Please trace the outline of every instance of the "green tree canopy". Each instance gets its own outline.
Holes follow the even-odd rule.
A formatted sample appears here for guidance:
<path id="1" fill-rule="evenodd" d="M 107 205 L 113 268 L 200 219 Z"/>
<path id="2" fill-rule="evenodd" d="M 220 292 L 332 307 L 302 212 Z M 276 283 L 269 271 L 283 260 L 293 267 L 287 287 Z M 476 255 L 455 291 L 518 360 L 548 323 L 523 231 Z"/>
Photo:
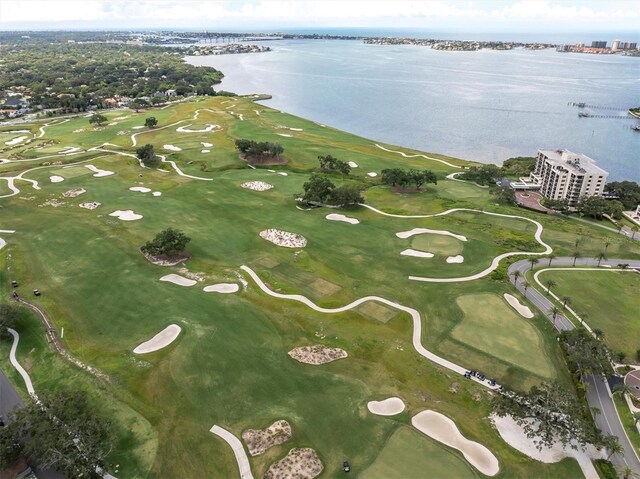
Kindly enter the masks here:
<path id="1" fill-rule="evenodd" d="M 145 123 L 144 125 L 149 128 L 153 128 L 158 125 L 158 120 L 154 117 L 148 117 L 145 119 Z"/>
<path id="2" fill-rule="evenodd" d="M 622 216 L 623 207 L 621 202 L 616 200 L 608 200 L 600 196 L 581 196 L 576 205 L 576 211 L 581 214 L 586 216 L 590 216 L 597 219 L 602 219 L 603 215 L 607 214 L 617 219 L 621 218 Z"/>
<path id="3" fill-rule="evenodd" d="M 142 161 L 145 166 L 150 167 L 155 167 L 159 166 L 160 162 L 160 158 L 156 156 L 154 148 L 152 144 L 146 144 L 136 149 L 136 154 L 138 158 Z"/>
<path id="4" fill-rule="evenodd" d="M 16 323 L 21 316 L 22 312 L 20 308 L 14 304 L 4 303 L 0 305 L 0 336 L 7 334 L 6 329 L 9 328 L 14 328 Z"/>
<path id="5" fill-rule="evenodd" d="M 503 176 L 502 170 L 497 166 L 493 164 L 486 164 L 479 167 L 472 166 L 458 177 L 466 181 L 471 181 L 483 185 L 492 185 Z"/>
<path id="6" fill-rule="evenodd" d="M 101 114 L 93 114 L 89 119 L 89 123 L 92 124 L 98 124 L 98 126 L 100 126 L 108 121 L 107 117 Z"/>
<path id="7" fill-rule="evenodd" d="M 620 201 L 625 209 L 628 210 L 635 209 L 640 203 L 640 186 L 638 183 L 631 181 L 623 181 L 621 182 L 611 182 L 606 184 L 604 188 L 604 192 L 612 193 L 618 196 Z"/>
<path id="8" fill-rule="evenodd" d="M 324 156 L 318 156 L 319 163 L 321 171 L 327 173 L 331 172 L 335 172 L 340 174 L 344 176 L 348 176 L 351 170 L 351 168 L 349 164 L 330 155 Z"/>
<path id="9" fill-rule="evenodd" d="M 153 240 L 148 242 L 140 248 L 143 253 L 156 257 L 167 256 L 165 257 L 174 258 L 183 253 L 187 244 L 192 240 L 179 230 L 171 228 L 169 228 L 157 234 Z"/>
<path id="10" fill-rule="evenodd" d="M 390 169 L 385 169 L 381 171 L 381 180 L 382 184 L 404 188 L 409 184 L 413 183 L 418 190 L 423 184 L 428 183 L 437 184 L 437 177 L 431 170 L 415 170 L 417 169 L 406 170 L 399 168 L 392 168 Z"/>

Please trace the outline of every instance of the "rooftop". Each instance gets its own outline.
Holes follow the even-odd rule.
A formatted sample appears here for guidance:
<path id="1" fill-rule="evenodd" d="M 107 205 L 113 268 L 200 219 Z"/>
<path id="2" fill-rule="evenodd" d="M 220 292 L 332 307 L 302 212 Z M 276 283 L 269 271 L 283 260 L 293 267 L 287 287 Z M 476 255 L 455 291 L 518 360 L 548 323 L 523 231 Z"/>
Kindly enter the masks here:
<path id="1" fill-rule="evenodd" d="M 539 152 L 543 154 L 552 162 L 576 174 L 585 174 L 585 173 L 601 175 L 606 175 L 609 173 L 598 167 L 593 159 L 581 153 L 575 153 L 568 150 L 539 150 Z"/>

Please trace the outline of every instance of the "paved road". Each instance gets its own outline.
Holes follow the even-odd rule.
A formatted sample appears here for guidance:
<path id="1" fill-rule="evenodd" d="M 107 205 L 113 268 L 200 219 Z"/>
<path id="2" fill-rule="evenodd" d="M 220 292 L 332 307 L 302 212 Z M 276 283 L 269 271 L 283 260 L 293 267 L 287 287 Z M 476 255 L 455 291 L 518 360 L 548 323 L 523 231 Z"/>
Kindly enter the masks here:
<path id="1" fill-rule="evenodd" d="M 622 467 L 629 466 L 635 473 L 640 475 L 640 460 L 628 438 L 621 423 L 606 381 L 602 378 L 591 375 L 585 379 L 589 386 L 586 397 L 590 407 L 597 407 L 602 413 L 595 415 L 595 423 L 604 433 L 617 436 L 624 450 L 624 455 L 617 454 L 611 457 L 611 461 L 617 466 Z M 553 323 L 552 314 L 549 312 L 553 305 L 546 296 L 537 289 L 538 284 L 530 283 L 526 295 L 527 299 L 532 303 Z M 613 267 L 625 263 L 631 268 L 640 269 L 640 260 L 610 259 L 601 261 L 601 265 L 607 265 Z M 511 265 L 509 269 L 510 281 L 514 282 L 512 274 L 519 270 L 523 277 L 525 272 L 531 268 L 529 260 L 521 260 Z M 562 314 L 558 314 L 555 321 L 555 326 L 559 331 L 573 329 L 575 325 Z M 553 260 L 551 266 L 572 266 L 574 261 L 573 257 L 560 257 Z M 576 265 L 585 266 L 598 266 L 598 261 L 593 258 L 580 258 L 576 261 Z M 518 280 L 516 288 L 525 295 L 522 280 Z M 542 267 L 547 266 L 548 262 L 543 259 L 537 266 Z"/>

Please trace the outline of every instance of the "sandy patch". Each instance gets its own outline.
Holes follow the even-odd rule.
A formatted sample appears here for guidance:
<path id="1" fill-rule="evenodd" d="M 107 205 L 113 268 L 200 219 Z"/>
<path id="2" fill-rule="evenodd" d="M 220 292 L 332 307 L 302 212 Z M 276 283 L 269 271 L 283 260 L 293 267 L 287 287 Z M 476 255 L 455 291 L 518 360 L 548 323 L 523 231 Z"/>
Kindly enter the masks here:
<path id="1" fill-rule="evenodd" d="M 292 448 L 284 458 L 270 466 L 263 479 L 312 479 L 318 476 L 324 468 L 322 463 L 314 450 L 310 448 Z"/>
<path id="2" fill-rule="evenodd" d="M 370 177 L 376 177 L 377 175 L 377 173 L 375 172 L 370 172 L 366 174 Z"/>
<path id="3" fill-rule="evenodd" d="M 252 181 L 250 182 L 246 182 L 241 184 L 242 189 L 243 188 L 248 189 L 256 191 L 265 191 L 273 188 L 273 185 L 260 181 Z"/>
<path id="4" fill-rule="evenodd" d="M 144 126 L 136 126 L 132 127 L 132 129 L 137 130 L 145 128 Z"/>
<path id="5" fill-rule="evenodd" d="M 381 401 L 371 401 L 367 403 L 367 407 L 370 412 L 377 415 L 385 416 L 389 416 L 396 415 L 404 411 L 405 407 L 404 403 L 401 398 L 395 397 L 391 397 Z"/>
<path id="6" fill-rule="evenodd" d="M 586 451 L 572 449 L 570 444 L 565 447 L 560 443 L 554 443 L 551 448 L 545 448 L 538 450 L 532 438 L 528 438 L 522 427 L 517 424 L 511 416 L 499 417 L 492 414 L 491 418 L 502 439 L 513 448 L 534 459 L 546 463 L 553 463 L 558 462 L 567 457 L 572 457 L 576 459 L 580 466 L 586 478 L 591 479 L 598 479 L 599 477 L 590 459 L 605 458 L 607 454 L 603 451 L 599 452 L 591 446 L 587 447 Z"/>
<path id="7" fill-rule="evenodd" d="M 277 174 L 281 176 L 288 176 L 288 173 L 284 172 L 278 172 Z"/>
<path id="8" fill-rule="evenodd" d="M 292 137 L 292 135 L 288 134 L 281 133 L 277 133 L 277 135 L 284 137 Z"/>
<path id="9" fill-rule="evenodd" d="M 76 188 L 74 189 L 73 189 L 63 193 L 63 197 L 72 198 L 73 198 L 85 193 L 87 191 L 83 188 Z"/>
<path id="10" fill-rule="evenodd" d="M 81 133 L 85 131 L 85 129 L 84 128 L 81 128 L 73 130 L 73 133 Z"/>
<path id="11" fill-rule="evenodd" d="M 191 129 L 187 128 L 192 125 L 190 124 L 188 125 L 182 126 L 177 128 L 176 130 L 177 132 L 186 133 L 195 133 L 210 132 L 215 129 L 220 128 L 220 126 L 218 125 L 212 124 L 208 124 L 205 128 L 201 129 Z"/>
<path id="12" fill-rule="evenodd" d="M 463 263 L 464 261 L 464 257 L 461 255 L 457 255 L 455 256 L 449 256 L 446 258 L 446 262 L 449 263 Z"/>
<path id="13" fill-rule="evenodd" d="M 5 145 L 10 146 L 12 146 L 20 143 L 24 141 L 29 137 L 26 136 L 21 136 L 5 142 Z"/>
<path id="14" fill-rule="evenodd" d="M 50 176 L 49 180 L 50 178 L 51 183 L 59 183 L 65 180 L 64 179 L 64 178 L 60 176 L 54 175 L 55 176 Z"/>
<path id="15" fill-rule="evenodd" d="M 0 238 L 0 250 L 5 247 L 7 243 L 6 242 L 4 239 Z"/>
<path id="16" fill-rule="evenodd" d="M 156 191 L 151 194 L 155 197 L 161 196 L 162 194 L 162 192 L 161 192 Z"/>
<path id="17" fill-rule="evenodd" d="M 239 290 L 239 286 L 234 283 L 221 283 L 213 285 L 207 286 L 202 289 L 206 292 L 229 293 L 234 293 Z"/>
<path id="18" fill-rule="evenodd" d="M 47 206 L 51 206 L 56 208 L 62 206 L 66 204 L 65 202 L 60 202 L 56 199 L 54 198 L 46 201 L 42 204 L 37 206 L 40 206 L 38 207 Z"/>
<path id="19" fill-rule="evenodd" d="M 95 165 L 85 165 L 85 169 L 86 168 L 95 173 L 92 177 L 102 177 L 109 176 L 114 174 L 114 172 L 107 170 L 103 170 L 94 166 Z"/>
<path id="20" fill-rule="evenodd" d="M 150 188 L 138 186 L 134 186 L 136 187 L 130 187 L 129 189 L 130 191 L 146 193 L 153 191 Z"/>
<path id="21" fill-rule="evenodd" d="M 1 133 L 10 134 L 14 134 L 27 133 L 31 133 L 31 131 L 29 130 L 11 130 L 9 131 L 4 131 Z"/>
<path id="22" fill-rule="evenodd" d="M 530 309 L 530 308 L 525 305 L 521 304 L 519 300 L 511 294 L 505 293 L 504 297 L 508 304 L 516 310 L 519 314 L 525 318 L 530 319 L 534 317 L 534 315 Z"/>
<path id="23" fill-rule="evenodd" d="M 173 145 L 169 144 L 165 144 L 164 146 L 163 144 L 163 149 L 170 151 L 182 151 L 182 149 Z"/>
<path id="24" fill-rule="evenodd" d="M 355 218 L 348 217 L 344 215 L 340 214 L 328 214 L 326 217 L 327 220 L 345 222 L 351 224 L 359 224 L 359 220 Z"/>
<path id="25" fill-rule="evenodd" d="M 87 209 L 92 210 L 97 208 L 97 207 L 101 205 L 101 203 L 97 202 L 85 202 L 87 203 L 82 203 L 78 206 L 85 209 Z"/>
<path id="26" fill-rule="evenodd" d="M 348 164 L 351 168 L 357 168 L 358 166 L 358 164 L 352 161 L 349 161 Z"/>
<path id="27" fill-rule="evenodd" d="M 427 252 L 411 249 L 406 249 L 400 252 L 401 255 L 406 256 L 425 258 L 430 258 L 434 257 L 434 254 Z"/>
<path id="28" fill-rule="evenodd" d="M 347 352 L 339 348 L 333 348 L 317 344 L 319 345 L 308 346 L 295 348 L 287 353 L 288 355 L 295 360 L 306 364 L 317 365 L 325 364 L 333 361 L 345 358 L 348 356 Z"/>
<path id="29" fill-rule="evenodd" d="M 190 279 L 184 277 L 176 274 L 169 274 L 160 278 L 160 281 L 166 282 L 170 282 L 177 285 L 188 287 L 195 285 L 197 281 Z"/>
<path id="30" fill-rule="evenodd" d="M 301 128 L 289 128 L 289 130 L 294 131 L 303 131 L 303 129 Z"/>
<path id="31" fill-rule="evenodd" d="M 201 142 L 201 145 L 205 148 L 209 148 L 213 146 L 213 144 L 206 142 Z"/>
<path id="32" fill-rule="evenodd" d="M 143 218 L 143 215 L 138 214 L 131 210 L 117 210 L 109 214 L 110 216 L 116 217 L 123 221 L 134 221 Z"/>
<path id="33" fill-rule="evenodd" d="M 467 241 L 466 237 L 462 235 L 458 235 L 444 230 L 435 230 L 424 228 L 414 228 L 414 229 L 406 231 L 396 233 L 397 238 L 405 239 L 415 235 L 422 234 L 436 234 L 448 236 L 451 236 L 460 240 L 461 241 Z"/>
<path id="34" fill-rule="evenodd" d="M 298 234 L 275 229 L 268 229 L 262 231 L 259 233 L 260 237 L 277 245 L 290 248 L 301 248 L 307 246 L 307 241 L 305 237 Z"/>
<path id="35" fill-rule="evenodd" d="M 268 428 L 262 430 L 258 429 L 250 429 L 246 430 L 242 433 L 242 437 L 249 451 L 252 456 L 257 456 L 262 454 L 272 447 L 282 444 L 292 438 L 292 432 L 290 424 L 285 420 L 279 420 L 270 425 Z"/>
<path id="36" fill-rule="evenodd" d="M 173 324 L 168 326 L 163 330 L 147 341 L 143 342 L 132 351 L 136 354 L 143 354 L 157 351 L 169 345 L 177 338 L 181 331 L 180 326 Z"/>
<path id="37" fill-rule="evenodd" d="M 210 150 L 208 149 L 203 149 L 202 148 L 201 153 L 206 154 L 206 153 L 210 153 Z"/>
<path id="38" fill-rule="evenodd" d="M 453 420 L 437 412 L 430 410 L 425 410 L 413 416 L 412 421 L 413 426 L 428 436 L 448 446 L 456 449 L 460 451 L 468 462 L 480 472 L 488 476 L 495 476 L 499 471 L 499 464 L 497 458 L 484 446 L 476 442 L 468 440 L 461 434 Z"/>

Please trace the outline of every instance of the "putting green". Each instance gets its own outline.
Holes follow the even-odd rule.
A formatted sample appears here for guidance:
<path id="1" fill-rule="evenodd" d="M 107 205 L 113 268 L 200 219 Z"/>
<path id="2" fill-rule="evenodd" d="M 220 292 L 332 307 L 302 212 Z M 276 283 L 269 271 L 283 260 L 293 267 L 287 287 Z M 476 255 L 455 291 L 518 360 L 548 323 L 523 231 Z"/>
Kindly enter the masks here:
<path id="1" fill-rule="evenodd" d="M 453 338 L 504 361 L 525 369 L 544 378 L 552 377 L 554 373 L 553 367 L 548 358 L 543 352 L 542 338 L 533 326 L 514 312 L 501 297 L 490 293 L 459 296 L 455 302 L 462 310 L 464 314 L 464 320 L 456 326 L 452 333 Z"/>
<path id="2" fill-rule="evenodd" d="M 415 249 L 432 253 L 436 255 L 451 256 L 456 255 L 462 252 L 464 248 L 464 243 L 454 237 L 434 234 L 421 234 L 412 238 L 411 245 Z"/>

